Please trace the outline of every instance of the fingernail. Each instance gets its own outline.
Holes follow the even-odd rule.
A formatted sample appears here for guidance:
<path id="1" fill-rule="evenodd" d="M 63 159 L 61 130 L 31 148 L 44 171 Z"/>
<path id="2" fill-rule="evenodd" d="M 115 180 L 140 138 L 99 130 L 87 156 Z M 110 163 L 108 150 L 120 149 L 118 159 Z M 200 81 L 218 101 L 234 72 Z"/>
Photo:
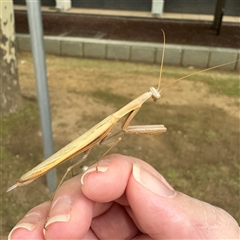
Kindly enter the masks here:
<path id="1" fill-rule="evenodd" d="M 145 169 L 139 166 L 138 164 L 134 163 L 133 166 L 133 175 L 136 181 L 152 192 L 161 196 L 169 197 L 170 198 L 175 196 L 176 194 L 176 192 L 175 191 L 171 189 L 158 178 Z"/>
<path id="2" fill-rule="evenodd" d="M 11 240 L 12 233 L 17 229 L 21 228 L 31 231 L 35 229 L 37 224 L 40 222 L 41 215 L 38 213 L 31 213 L 27 214 L 23 219 L 23 222 L 18 223 L 11 231 L 8 236 L 8 240 Z"/>
<path id="3" fill-rule="evenodd" d="M 81 178 L 81 184 L 84 185 L 84 177 L 88 174 L 92 172 L 101 172 L 103 173 L 107 171 L 109 167 L 110 163 L 110 162 L 106 160 L 102 160 L 95 166 L 93 166 L 88 169 L 86 169 L 88 170 L 84 172 Z"/>
<path id="4" fill-rule="evenodd" d="M 70 219 L 71 215 L 70 215 L 72 208 L 72 202 L 70 197 L 68 196 L 63 196 L 59 198 L 54 202 L 50 212 L 50 216 L 45 225 L 45 228 L 51 224 L 57 222 L 68 222 Z"/>

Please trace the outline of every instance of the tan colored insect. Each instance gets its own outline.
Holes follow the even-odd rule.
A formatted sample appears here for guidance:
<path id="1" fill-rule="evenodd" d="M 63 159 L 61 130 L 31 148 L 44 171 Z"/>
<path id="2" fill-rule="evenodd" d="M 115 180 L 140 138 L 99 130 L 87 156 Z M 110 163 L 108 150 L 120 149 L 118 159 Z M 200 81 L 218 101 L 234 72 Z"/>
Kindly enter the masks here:
<path id="1" fill-rule="evenodd" d="M 162 58 L 162 62 L 160 68 L 160 74 L 159 79 L 158 88 L 151 87 L 149 92 L 144 93 L 130 102 L 119 110 L 107 117 L 87 131 L 87 132 L 80 136 L 47 159 L 20 177 L 17 183 L 11 187 L 6 191 L 8 192 L 19 186 L 27 185 L 41 176 L 45 174 L 60 164 L 81 153 L 84 153 L 83 157 L 76 163 L 69 168 L 65 174 L 59 185 L 60 185 L 68 172 L 74 167 L 82 163 L 86 158 L 93 147 L 97 144 L 101 144 L 105 142 L 111 138 L 110 134 L 114 126 L 126 115 L 127 115 L 125 120 L 122 126 L 122 130 L 127 133 L 134 134 L 142 134 L 155 135 L 163 133 L 168 129 L 163 125 L 148 125 L 128 126 L 141 107 L 144 102 L 151 98 L 156 102 L 161 96 L 160 94 L 162 90 L 179 81 L 193 75 L 226 65 L 230 63 L 220 65 L 196 72 L 183 77 L 172 82 L 166 85 L 161 89 L 160 88 L 161 79 L 164 55 L 164 48 L 163 49 Z M 118 143 L 122 138 L 117 138 L 114 145 Z M 162 30 L 164 39 L 164 45 L 165 47 L 165 34 Z"/>

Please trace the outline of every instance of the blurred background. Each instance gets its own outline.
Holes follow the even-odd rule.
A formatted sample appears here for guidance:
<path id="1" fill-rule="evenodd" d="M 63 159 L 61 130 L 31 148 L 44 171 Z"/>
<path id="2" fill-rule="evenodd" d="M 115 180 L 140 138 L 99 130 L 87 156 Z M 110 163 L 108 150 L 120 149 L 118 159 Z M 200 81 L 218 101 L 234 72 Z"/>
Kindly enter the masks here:
<path id="1" fill-rule="evenodd" d="M 131 124 L 164 124 L 168 130 L 163 135 L 153 136 L 125 135 L 123 141 L 110 152 L 119 153 L 143 159 L 156 168 L 176 190 L 222 208 L 228 212 L 240 223 L 239 194 L 239 64 L 240 31 L 239 20 L 239 1 L 120 1 L 41 1 L 42 40 L 44 44 L 44 60 L 46 65 L 47 93 L 51 115 L 51 136 L 55 152 L 99 122 L 153 86 L 157 87 L 163 46 L 162 28 L 166 35 L 166 52 L 162 78 L 162 86 L 182 77 L 217 64 L 234 62 L 221 68 L 195 75 L 180 81 L 163 90 L 161 99 L 156 103 L 147 101 Z M 39 163 L 44 159 L 43 134 L 39 111 L 41 105 L 36 85 L 36 70 L 39 66 L 34 61 L 31 50 L 33 36 L 28 23 L 29 11 L 24 1 L 17 0 L 3 5 L 1 19 L 1 63 L 2 74 L 1 162 L 2 176 L 1 197 L 2 235 L 3 239 L 12 228 L 33 206 L 50 199 L 52 195 L 47 186 L 47 179 L 43 177 L 24 187 L 5 193 L 6 189 L 15 183 L 19 177 Z M 106 150 L 107 146 L 95 146 L 84 164 L 88 166 L 97 161 Z M 67 168 L 71 164 L 70 160 L 57 168 L 57 175 L 60 180 Z M 82 170 L 75 169 L 74 175 Z M 121 122 L 115 129 L 121 128 Z M 81 155 L 72 160 L 78 160 Z"/>

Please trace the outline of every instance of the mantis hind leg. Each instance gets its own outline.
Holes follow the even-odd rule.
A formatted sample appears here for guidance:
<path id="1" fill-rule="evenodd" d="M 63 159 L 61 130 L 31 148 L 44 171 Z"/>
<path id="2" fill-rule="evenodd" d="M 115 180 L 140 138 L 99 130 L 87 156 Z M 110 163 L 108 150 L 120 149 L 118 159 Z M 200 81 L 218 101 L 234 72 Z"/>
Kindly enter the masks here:
<path id="1" fill-rule="evenodd" d="M 117 132 L 117 133 L 109 137 L 107 136 L 101 140 L 99 144 L 106 144 L 113 143 L 113 145 L 102 155 L 98 161 L 99 162 L 114 146 L 123 138 L 119 137 L 116 139 L 115 139 L 117 135 L 118 135 L 123 132 Z M 84 152 L 84 153 L 83 157 L 69 167 L 67 169 L 65 173 L 62 178 L 57 187 L 57 189 L 61 186 L 68 173 L 73 170 L 76 166 L 78 166 L 85 161 L 89 154 L 92 148 L 89 149 Z M 114 137 L 114 141 L 113 139 Z"/>
<path id="2" fill-rule="evenodd" d="M 96 171 L 98 171 L 98 165 L 99 163 L 106 154 L 115 146 L 122 140 L 122 137 L 120 137 L 116 138 L 117 135 L 120 135 L 124 133 L 121 131 L 118 132 L 113 135 L 109 137 L 104 138 L 100 143 L 100 144 L 104 145 L 105 144 L 110 144 L 110 143 L 112 144 L 110 148 L 105 152 L 104 153 L 97 162 L 96 167 Z"/>
<path id="3" fill-rule="evenodd" d="M 91 148 L 86 151 L 84 153 L 83 157 L 74 164 L 67 168 L 66 172 L 65 173 L 59 183 L 50 201 L 51 203 L 54 198 L 55 196 L 55 194 L 57 190 L 62 184 L 67 175 L 70 171 L 72 171 L 73 168 L 79 165 L 83 162 L 85 161 L 91 150 Z M 44 226 L 44 229 L 47 230 L 46 225 L 47 221 Z M 49 213 L 51 209 L 50 207 L 48 214 L 49 217 Z"/>
<path id="4" fill-rule="evenodd" d="M 73 168 L 74 168 L 79 165 L 83 162 L 85 161 L 89 154 L 91 150 L 91 148 L 86 151 L 84 153 L 83 157 L 80 159 L 75 163 L 69 167 L 67 169 L 61 180 L 58 185 L 57 188 L 58 189 L 61 185 L 69 172 L 73 170 Z"/>

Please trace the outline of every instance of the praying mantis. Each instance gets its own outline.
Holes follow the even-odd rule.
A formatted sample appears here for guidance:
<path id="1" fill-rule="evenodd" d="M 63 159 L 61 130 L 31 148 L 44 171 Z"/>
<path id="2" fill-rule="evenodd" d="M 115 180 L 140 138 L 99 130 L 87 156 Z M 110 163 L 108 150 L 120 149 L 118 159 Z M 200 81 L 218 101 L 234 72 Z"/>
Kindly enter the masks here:
<path id="1" fill-rule="evenodd" d="M 230 64 L 230 63 L 223 64 L 199 71 L 196 73 L 192 73 L 176 80 L 166 85 L 160 89 L 164 56 L 165 48 L 163 48 L 161 65 L 160 66 L 160 74 L 157 88 L 151 87 L 149 91 L 142 94 L 130 102 L 114 113 L 108 116 L 76 139 L 74 140 L 44 161 L 20 177 L 16 184 L 7 189 L 7 193 L 17 187 L 27 185 L 57 166 L 62 163 L 82 153 L 83 153 L 83 157 L 69 168 L 67 170 L 59 184 L 60 185 L 69 171 L 70 171 L 76 166 L 81 164 L 87 157 L 93 147 L 98 144 L 108 143 L 115 135 L 110 135 L 115 125 L 124 117 L 126 117 L 122 125 L 122 131 L 131 134 L 139 134 L 156 135 L 161 134 L 167 131 L 167 128 L 163 125 L 143 125 L 131 126 L 130 123 L 146 101 L 151 98 L 155 102 L 160 99 L 162 90 L 181 80 L 196 74 Z M 119 137 L 111 141 L 115 145 L 123 139 Z M 165 34 L 163 30 L 163 42 L 165 47 Z"/>

